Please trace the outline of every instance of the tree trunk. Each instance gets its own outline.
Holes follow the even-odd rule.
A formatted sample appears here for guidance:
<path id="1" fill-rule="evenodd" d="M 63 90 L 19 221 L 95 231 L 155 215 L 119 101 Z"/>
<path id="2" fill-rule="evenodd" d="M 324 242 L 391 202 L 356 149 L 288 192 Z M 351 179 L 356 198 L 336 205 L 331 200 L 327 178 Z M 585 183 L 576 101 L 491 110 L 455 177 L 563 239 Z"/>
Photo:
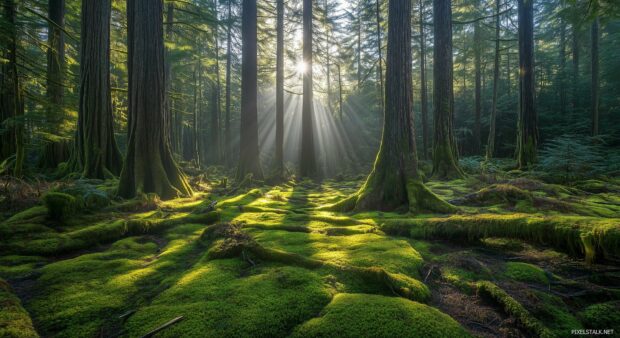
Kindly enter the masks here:
<path id="1" fill-rule="evenodd" d="M 381 108 L 382 112 L 384 109 L 384 91 L 383 70 L 382 47 L 381 27 L 381 23 L 380 0 L 375 0 L 376 10 L 376 28 L 377 42 L 378 56 L 379 82 L 380 86 L 379 87 L 380 92 Z"/>
<path id="2" fill-rule="evenodd" d="M 14 177 L 21 177 L 23 172 L 23 165 L 25 156 L 24 145 L 24 128 L 22 119 L 23 113 L 23 106 L 21 89 L 19 75 L 17 67 L 17 48 L 18 42 L 16 22 L 16 6 L 14 0 L 3 0 L 2 4 L 4 17 L 6 21 L 4 31 L 7 33 L 2 38 L 6 44 L 6 48 L 3 52 L 7 62 L 3 64 L 2 84 L 0 96 L 0 105 L 2 120 L 1 122 L 8 120 L 8 130 L 3 134 L 2 155 L 3 160 L 15 154 L 13 170 Z"/>
<path id="3" fill-rule="evenodd" d="M 474 56 L 475 78 L 475 110 L 473 134 L 474 141 L 473 144 L 473 153 L 476 155 L 480 154 L 481 148 L 481 113 L 482 105 L 481 98 L 482 94 L 481 79 L 481 56 L 482 42 L 480 20 L 477 20 L 474 24 Z M 475 4 L 476 8 L 480 8 L 480 1 L 477 0 Z"/>
<path id="4" fill-rule="evenodd" d="M 383 132 L 381 145 L 373 169 L 365 183 L 357 194 L 339 203 L 335 206 L 342 209 L 369 210 L 397 210 L 415 212 L 423 210 L 451 211 L 452 207 L 437 197 L 424 186 L 417 170 L 417 156 L 411 116 L 412 107 L 411 40 L 411 0 L 389 0 L 389 11 L 388 40 L 386 71 L 386 100 Z"/>
<path id="5" fill-rule="evenodd" d="M 357 56 L 356 54 L 357 62 L 357 86 L 358 90 L 360 89 L 362 80 L 361 57 L 362 48 L 361 47 L 361 35 L 362 29 L 361 31 L 362 22 L 361 24 L 362 10 L 361 12 L 362 4 L 362 0 L 358 0 L 357 17 Z"/>
<path id="6" fill-rule="evenodd" d="M 579 48 L 579 28 L 573 24 L 572 41 L 572 63 L 573 67 L 572 82 L 572 104 L 573 116 L 580 105 L 579 92 L 578 94 L 579 88 L 580 75 L 579 72 L 579 55 L 580 57 Z"/>
<path id="7" fill-rule="evenodd" d="M 498 94 L 500 58 L 500 14 L 501 0 L 496 0 L 496 10 L 495 33 L 495 56 L 494 61 L 493 82 L 492 107 L 491 111 L 488 142 L 486 152 L 486 159 L 489 160 L 494 157 L 495 149 L 496 128 L 497 112 L 497 102 Z"/>
<path id="8" fill-rule="evenodd" d="M 58 132 L 61 125 L 64 119 L 64 113 L 62 108 L 64 95 L 64 90 L 63 86 L 64 80 L 65 56 L 64 35 L 62 28 L 64 28 L 65 0 L 49 0 L 48 5 L 48 17 L 50 21 L 48 27 L 47 73 L 47 97 L 49 101 L 47 109 L 47 114 L 46 119 L 52 132 Z"/>
<path id="9" fill-rule="evenodd" d="M 312 8 L 312 0 L 303 0 L 303 60 L 306 69 L 303 75 L 303 94 L 302 117 L 302 134 L 301 147 L 300 170 L 300 176 L 313 178 L 318 175 L 316 161 L 314 137 L 313 81 L 313 50 L 312 39 L 313 35 Z"/>
<path id="10" fill-rule="evenodd" d="M 163 2 L 158 0 L 127 0 L 128 41 L 128 75 L 129 79 L 128 140 L 127 152 L 119 183 L 119 196 L 130 198 L 142 193 L 155 193 L 164 199 L 192 195 L 192 190 L 173 158 L 165 125 L 165 78 L 163 32 Z"/>
<path id="11" fill-rule="evenodd" d="M 433 176 L 440 179 L 449 179 L 462 177 L 463 173 L 458 164 L 458 153 L 455 140 L 453 127 L 454 113 L 453 72 L 451 0 L 433 0 L 435 43 L 433 72 L 434 78 L 433 82 L 434 90 L 434 128 L 433 161 Z"/>
<path id="12" fill-rule="evenodd" d="M 215 70 L 214 70 L 216 78 L 213 88 L 212 99 L 213 108 L 211 122 L 211 135 L 212 137 L 211 146 L 213 157 L 210 161 L 214 164 L 220 164 L 222 159 L 221 138 L 220 134 L 221 124 L 221 88 L 220 73 L 219 50 L 219 20 L 213 30 L 215 45 Z M 215 16 L 217 19 L 217 4 L 214 0 Z"/>
<path id="13" fill-rule="evenodd" d="M 276 26 L 277 35 L 276 70 L 276 135 L 275 158 L 276 177 L 282 178 L 284 174 L 284 159 L 283 155 L 284 151 L 284 77 L 284 0 L 277 0 L 277 21 Z"/>
<path id="14" fill-rule="evenodd" d="M 121 170 L 122 158 L 114 137 L 113 120 L 110 87 L 110 34 L 111 0 L 100 0 L 98 1 L 83 1 L 81 13 L 81 28 L 80 97 L 78 115 L 77 140 L 77 161 L 83 177 L 102 179 L 120 175 Z"/>
<path id="15" fill-rule="evenodd" d="M 343 91 L 342 80 L 341 67 L 339 63 L 337 66 L 338 72 L 339 92 L 339 116 L 342 121 L 343 115 Z"/>
<path id="16" fill-rule="evenodd" d="M 599 19 L 595 18 L 591 28 L 591 94 L 591 132 L 593 136 L 597 136 L 599 133 Z"/>
<path id="17" fill-rule="evenodd" d="M 566 83 L 565 79 L 566 65 L 566 23 L 564 18 L 560 18 L 561 21 L 560 26 L 560 35 L 559 58 L 559 72 L 557 81 L 559 85 L 559 98 L 560 112 L 561 116 L 566 116 Z"/>
<path id="18" fill-rule="evenodd" d="M 537 153 L 538 135 L 537 118 L 534 99 L 535 92 L 534 69 L 534 51 L 533 28 L 533 0 L 518 0 L 519 61 L 520 77 L 520 106 L 517 137 L 517 162 L 520 169 L 527 169 L 537 162 Z"/>
<path id="19" fill-rule="evenodd" d="M 232 0 L 228 0 L 227 39 L 226 69 L 225 82 L 226 82 L 225 103 L 225 129 L 224 142 L 225 144 L 224 149 L 225 163 L 227 167 L 232 166 L 232 145 L 231 122 L 230 124 L 231 116 L 231 72 L 232 50 L 232 36 L 231 32 L 232 24 L 232 11 L 231 6 Z"/>
<path id="20" fill-rule="evenodd" d="M 247 175 L 251 174 L 254 179 L 263 180 L 263 173 L 260 165 L 257 114 L 257 5 L 256 0 L 243 0 L 242 19 L 242 78 L 240 138 L 240 155 L 236 178 L 241 182 Z"/>
<path id="21" fill-rule="evenodd" d="M 422 134 L 423 158 L 428 160 L 429 148 L 429 137 L 428 114 L 428 102 L 426 76 L 426 44 L 425 39 L 424 16 L 424 9 L 423 0 L 419 0 L 419 16 L 420 24 L 419 22 L 420 38 L 420 70 L 421 92 L 421 110 Z"/>
<path id="22" fill-rule="evenodd" d="M 171 57 L 172 59 L 171 50 L 166 50 L 166 61 L 165 65 L 166 75 L 166 98 L 167 96 L 166 105 L 165 124 L 171 147 L 173 151 L 179 151 L 177 136 L 177 126 L 179 122 L 177 118 L 172 117 L 176 115 L 173 112 L 174 102 L 171 94 L 173 81 L 172 64 Z M 174 38 L 173 24 L 174 18 L 174 2 L 169 2 L 167 6 L 166 19 L 167 24 L 166 31 L 166 39 L 170 42 L 172 42 Z"/>
<path id="23" fill-rule="evenodd" d="M 198 59 L 196 65 L 197 83 L 195 83 L 194 92 L 194 107 L 192 127 L 193 127 L 192 136 L 193 134 L 192 143 L 192 147 L 193 159 L 195 164 L 198 169 L 201 165 L 201 157 L 199 141 L 199 115 L 202 114 L 202 61 L 202 57 L 200 47 L 198 53 Z M 201 42 L 199 38 L 198 45 L 200 46 L 202 42 Z"/>

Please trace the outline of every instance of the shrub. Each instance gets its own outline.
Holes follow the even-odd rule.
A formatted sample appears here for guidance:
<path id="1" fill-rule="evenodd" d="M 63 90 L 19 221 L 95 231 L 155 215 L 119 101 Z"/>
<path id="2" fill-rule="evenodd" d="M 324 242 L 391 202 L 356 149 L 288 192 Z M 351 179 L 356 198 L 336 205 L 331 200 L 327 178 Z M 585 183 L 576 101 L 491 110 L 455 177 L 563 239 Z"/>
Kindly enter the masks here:
<path id="1" fill-rule="evenodd" d="M 49 218 L 54 220 L 61 221 L 72 215 L 76 210 L 76 199 L 72 196 L 68 194 L 64 193 L 56 192 L 48 192 L 43 198 L 44 203 L 48 210 L 48 214 Z"/>

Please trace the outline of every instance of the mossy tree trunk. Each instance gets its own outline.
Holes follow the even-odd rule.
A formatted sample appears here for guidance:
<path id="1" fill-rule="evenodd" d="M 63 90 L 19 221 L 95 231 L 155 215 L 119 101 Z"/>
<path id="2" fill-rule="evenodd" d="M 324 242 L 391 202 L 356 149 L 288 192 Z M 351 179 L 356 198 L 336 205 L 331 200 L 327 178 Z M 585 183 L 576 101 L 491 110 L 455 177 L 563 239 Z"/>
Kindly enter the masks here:
<path id="1" fill-rule="evenodd" d="M 276 3 L 277 18 L 276 27 L 277 40 L 276 53 L 276 132 L 275 155 L 275 164 L 276 176 L 282 178 L 284 174 L 284 118 L 284 0 L 277 0 Z M 329 93 L 328 95 L 328 103 L 329 101 Z"/>
<path id="2" fill-rule="evenodd" d="M 417 170 L 417 159 L 414 130 L 411 117 L 412 108 L 411 37 L 411 0 L 390 0 L 389 8 L 388 43 L 386 65 L 386 100 L 383 132 L 381 145 L 372 171 L 363 186 L 357 194 L 342 202 L 338 207 L 357 210 L 398 210 L 416 212 L 422 210 L 435 210 L 444 212 L 452 210 L 451 206 L 437 197 L 424 186 Z"/>
<path id="3" fill-rule="evenodd" d="M 62 30 L 64 26 L 65 0 L 48 0 L 48 17 L 49 21 L 48 28 L 47 72 L 47 91 L 48 105 L 46 113 L 46 119 L 52 133 L 58 132 L 59 128 L 64 120 L 64 113 L 62 107 L 64 95 L 64 90 L 63 85 L 64 79 L 65 57 L 64 34 Z"/>
<path id="4" fill-rule="evenodd" d="M 599 133 L 599 19 L 595 18 L 592 24 L 591 31 L 591 132 L 593 136 L 597 136 Z"/>
<path id="5" fill-rule="evenodd" d="M 533 0 L 518 0 L 519 43 L 520 95 L 519 117 L 518 121 L 517 140 L 517 161 L 519 169 L 525 169 L 529 168 L 537 162 L 538 129 L 537 124 L 537 117 L 534 97 L 535 93 L 534 68 L 533 7 Z"/>
<path id="6" fill-rule="evenodd" d="M 425 38 L 424 15 L 424 5 L 423 0 L 419 0 L 419 19 L 420 41 L 420 72 L 421 94 L 420 102 L 421 106 L 422 139 L 422 158 L 428 159 L 429 147 L 429 137 L 428 114 L 428 101 L 426 75 L 426 43 Z"/>
<path id="7" fill-rule="evenodd" d="M 435 41 L 433 75 L 434 97 L 434 131 L 433 154 L 433 177 L 440 179 L 450 179 L 462 177 L 463 173 L 458 164 L 458 153 L 453 129 L 454 111 L 453 76 L 452 33 L 451 0 L 433 0 L 433 8 Z"/>
<path id="8" fill-rule="evenodd" d="M 305 71 L 303 75 L 303 93 L 302 116 L 302 133 L 301 146 L 300 169 L 300 176 L 313 178 L 318 176 L 316 158 L 314 136 L 314 124 L 313 89 L 313 52 L 312 48 L 313 28 L 313 19 L 312 0 L 303 0 L 303 61 L 305 65 Z"/>
<path id="9" fill-rule="evenodd" d="M 114 138 L 110 85 L 110 32 L 111 0 L 99 0 L 99 1 L 82 1 L 81 30 L 80 94 L 76 140 L 76 149 L 77 163 L 84 177 L 102 179 L 120 174 L 122 163 L 122 158 Z"/>
<path id="10" fill-rule="evenodd" d="M 257 5 L 256 0 L 243 0 L 242 7 L 242 72 L 240 138 L 240 154 L 236 177 L 240 182 L 250 173 L 254 179 L 263 180 L 263 175 L 259 155 L 258 125 L 257 116 Z"/>
<path id="11" fill-rule="evenodd" d="M 163 2 L 159 0 L 127 0 L 128 42 L 129 106 L 128 129 L 129 135 L 127 153 L 119 183 L 119 195 L 128 198 L 133 197 L 140 193 L 155 193 L 164 199 L 190 195 L 192 191 L 185 178 L 175 162 L 171 151 L 164 120 L 165 108 L 165 78 L 163 32 Z"/>
<path id="12" fill-rule="evenodd" d="M 21 177 L 23 172 L 23 167 L 25 155 L 24 144 L 24 128 L 23 113 L 24 109 L 19 76 L 17 65 L 17 53 L 18 39 L 16 21 L 16 5 L 14 0 L 2 0 L 2 6 L 5 22 L 2 28 L 5 49 L 4 56 L 7 62 L 2 65 L 2 78 L 0 98 L 0 105 L 2 121 L 8 128 L 4 135 L 2 149 L 2 158 L 5 159 L 15 154 L 15 157 L 12 174 L 17 177 Z"/>

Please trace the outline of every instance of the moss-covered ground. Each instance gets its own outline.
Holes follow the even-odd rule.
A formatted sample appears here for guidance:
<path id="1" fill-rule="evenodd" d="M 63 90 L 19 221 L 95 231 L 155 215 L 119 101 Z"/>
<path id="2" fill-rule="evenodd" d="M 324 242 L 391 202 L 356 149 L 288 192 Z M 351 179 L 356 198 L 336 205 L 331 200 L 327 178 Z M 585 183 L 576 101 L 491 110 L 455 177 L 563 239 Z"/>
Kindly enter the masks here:
<path id="1" fill-rule="evenodd" d="M 292 180 L 275 186 L 227 189 L 202 183 L 193 197 L 162 202 L 155 196 L 143 196 L 131 201 L 116 200 L 112 188 L 116 182 L 75 182 L 43 196 L 38 206 L 5 215 L 0 225 L 0 337 L 52 336 L 57 337 L 140 337 L 160 327 L 159 337 L 240 337 L 528 337 L 532 336 L 565 337 L 576 329 L 620 329 L 620 183 L 616 180 L 592 180 L 563 186 L 525 178 L 492 179 L 470 175 L 464 179 L 426 184 L 432 191 L 459 208 L 456 214 L 338 213 L 321 208 L 353 194 L 363 181 L 357 180 L 313 182 Z M 169 326 L 161 327 L 177 317 L 183 317 Z"/>

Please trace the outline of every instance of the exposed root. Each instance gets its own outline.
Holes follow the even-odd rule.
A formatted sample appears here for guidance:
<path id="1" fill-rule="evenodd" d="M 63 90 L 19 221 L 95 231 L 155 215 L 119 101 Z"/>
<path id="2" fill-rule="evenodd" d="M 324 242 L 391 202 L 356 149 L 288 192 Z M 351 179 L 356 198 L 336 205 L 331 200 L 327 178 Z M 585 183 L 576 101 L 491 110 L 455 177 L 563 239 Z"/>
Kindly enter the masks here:
<path id="1" fill-rule="evenodd" d="M 372 267 L 344 266 L 320 260 L 309 258 L 301 255 L 264 247 L 248 235 L 242 232 L 240 224 L 223 223 L 206 228 L 201 237 L 201 242 L 209 247 L 208 257 L 212 259 L 231 258 L 241 256 L 247 258 L 254 257 L 260 260 L 276 262 L 312 269 L 325 268 L 333 270 L 337 273 L 348 275 L 379 285 L 401 297 L 419 301 L 426 301 L 431 296 L 427 287 L 419 281 L 404 275 L 391 273 L 382 268 Z"/>

